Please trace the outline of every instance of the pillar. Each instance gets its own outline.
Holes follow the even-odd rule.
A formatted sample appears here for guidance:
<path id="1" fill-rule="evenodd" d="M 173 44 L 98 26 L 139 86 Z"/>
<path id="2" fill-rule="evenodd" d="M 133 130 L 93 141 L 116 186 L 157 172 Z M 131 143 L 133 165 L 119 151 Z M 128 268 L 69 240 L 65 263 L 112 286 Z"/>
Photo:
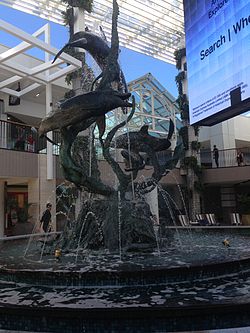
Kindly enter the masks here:
<path id="1" fill-rule="evenodd" d="M 29 209 L 29 213 L 31 217 L 30 220 L 30 222 L 34 225 L 36 224 L 37 228 L 39 226 L 40 214 L 40 183 L 39 178 L 35 179 L 30 179 L 28 182 L 28 201 L 31 205 Z"/>
<path id="2" fill-rule="evenodd" d="M 54 175 L 53 174 L 53 146 L 51 142 L 47 141 L 47 180 L 52 180 Z M 52 109 L 52 89 L 51 84 L 46 84 L 46 116 Z M 52 140 L 53 136 L 52 137 L 52 132 L 48 132 L 46 136 Z"/>
<path id="3" fill-rule="evenodd" d="M 189 216 L 193 221 L 196 214 L 200 213 L 201 208 L 200 195 L 194 187 L 195 181 L 197 181 L 197 177 L 195 174 L 193 169 L 189 167 L 187 171 L 186 179 L 186 183 L 189 194 L 188 204 L 189 210 Z M 197 141 L 198 139 L 195 132 L 194 127 L 190 125 L 188 120 L 185 120 L 184 123 L 188 128 L 188 134 L 189 148 L 185 153 L 185 157 L 195 157 L 197 160 L 198 164 L 200 164 L 199 157 L 197 153 L 197 151 L 192 150 L 191 143 L 193 141 Z M 185 74 L 185 77 L 182 82 L 182 86 L 183 94 L 186 94 L 188 97 L 188 82 Z M 186 72 L 186 66 L 185 68 L 186 61 L 186 57 L 183 57 L 182 60 L 181 70 Z"/>
<path id="4" fill-rule="evenodd" d="M 80 31 L 84 31 L 85 29 L 85 20 L 84 11 L 79 9 L 78 7 L 74 7 L 73 10 L 74 15 L 74 19 L 73 32 L 74 34 Z M 81 87 L 81 81 L 79 78 L 72 80 L 72 87 L 76 94 L 77 95 L 81 93 L 82 92 Z M 76 48 L 77 52 L 81 52 L 84 53 L 84 50 L 79 48 Z"/>
<path id="5" fill-rule="evenodd" d="M 53 178 L 53 147 L 51 142 L 47 141 L 47 180 L 52 180 Z M 52 87 L 51 83 L 47 83 L 46 86 L 46 117 L 52 110 Z M 46 25 L 45 36 L 45 42 L 49 44 L 50 46 L 50 28 L 49 24 Z M 50 54 L 47 52 L 45 52 L 45 61 L 48 62 L 50 61 Z M 50 133 L 47 133 L 47 137 L 52 140 L 53 138 L 52 132 L 48 132 Z M 45 75 L 49 76 L 50 72 L 51 71 L 47 70 Z"/>
<path id="6" fill-rule="evenodd" d="M 51 212 L 52 216 L 52 220 L 53 230 L 56 231 L 56 179 L 52 179 L 48 180 L 47 178 L 46 157 L 44 154 L 39 154 L 39 184 L 38 182 L 39 190 L 39 204 L 40 204 L 38 217 L 41 217 L 42 213 L 46 208 L 46 205 L 49 201 L 52 205 L 52 209 Z"/>

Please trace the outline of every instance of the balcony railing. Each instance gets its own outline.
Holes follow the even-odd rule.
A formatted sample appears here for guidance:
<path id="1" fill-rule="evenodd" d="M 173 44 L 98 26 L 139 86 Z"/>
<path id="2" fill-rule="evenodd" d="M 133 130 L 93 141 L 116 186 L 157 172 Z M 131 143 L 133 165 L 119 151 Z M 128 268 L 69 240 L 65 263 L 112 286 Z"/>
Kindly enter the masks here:
<path id="1" fill-rule="evenodd" d="M 32 126 L 22 124 L 14 122 L 0 120 L 0 148 L 4 149 L 24 151 L 34 153 L 46 153 L 47 142 L 46 138 L 40 138 Z M 238 166 L 237 155 L 238 149 L 227 149 L 225 150 L 219 150 L 219 167 L 233 167 Z M 206 168 L 215 168 L 216 166 L 213 157 L 212 151 L 203 149 L 198 153 L 201 165 Z M 173 152 L 171 150 L 157 153 L 158 160 L 161 165 L 165 164 L 168 159 L 172 156 Z M 243 155 L 243 161 L 242 165 L 250 165 L 250 147 L 240 148 Z M 60 133 L 57 131 L 53 131 L 53 141 L 60 144 Z M 100 146 L 96 145 L 97 158 L 102 160 L 103 158 Z M 59 146 L 53 144 L 53 154 L 58 155 L 59 153 Z"/>
<path id="2" fill-rule="evenodd" d="M 18 123 L 14 122 L 0 120 L 0 148 L 4 149 L 22 151 L 34 153 L 46 153 L 47 142 L 46 138 L 40 138 L 36 132 L 37 128 L 31 126 Z M 60 142 L 60 132 L 53 132 L 53 141 L 57 143 Z M 59 151 L 58 146 L 53 145 L 53 153 L 58 155 Z"/>
<path id="3" fill-rule="evenodd" d="M 243 154 L 243 162 L 240 166 L 250 165 L 250 147 L 244 147 L 246 148 L 235 149 L 231 149 L 219 150 L 219 167 L 233 167 L 238 166 L 237 155 L 239 151 Z M 213 152 L 209 150 L 201 150 L 199 154 L 200 156 L 200 162 L 203 167 L 208 168 L 216 168 L 216 166 L 215 162 L 213 158 Z"/>

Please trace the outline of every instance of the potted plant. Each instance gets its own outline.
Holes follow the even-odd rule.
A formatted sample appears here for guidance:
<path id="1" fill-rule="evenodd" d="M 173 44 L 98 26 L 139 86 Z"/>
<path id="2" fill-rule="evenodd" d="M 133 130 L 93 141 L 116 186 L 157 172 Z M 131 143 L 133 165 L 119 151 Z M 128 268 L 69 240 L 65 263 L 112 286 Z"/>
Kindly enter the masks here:
<path id="1" fill-rule="evenodd" d="M 28 201 L 25 201 L 23 207 L 21 208 L 18 207 L 17 212 L 18 222 L 23 223 L 28 222 L 28 220 L 33 216 L 29 215 L 29 207 L 33 204 L 26 202 Z"/>

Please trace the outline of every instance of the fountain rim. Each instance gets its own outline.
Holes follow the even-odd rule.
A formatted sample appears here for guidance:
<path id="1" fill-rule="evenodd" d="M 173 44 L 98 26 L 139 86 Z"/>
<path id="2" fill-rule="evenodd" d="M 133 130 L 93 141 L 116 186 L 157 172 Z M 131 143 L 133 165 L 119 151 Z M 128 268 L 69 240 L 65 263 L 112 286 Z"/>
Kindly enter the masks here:
<path id="1" fill-rule="evenodd" d="M 177 267 L 155 267 L 142 269 L 126 270 L 91 270 L 87 271 L 75 270 L 65 270 L 61 269 L 57 270 L 45 269 L 20 269 L 1 267 L 0 272 L 1 280 L 16 283 L 21 283 L 30 284 L 38 286 L 50 286 L 59 287 L 68 286 L 77 287 L 105 285 L 123 286 L 128 285 L 155 285 L 180 282 L 201 280 L 210 278 L 215 279 L 228 274 L 241 274 L 250 269 L 250 257 L 245 259 L 195 265 L 188 265 Z"/>

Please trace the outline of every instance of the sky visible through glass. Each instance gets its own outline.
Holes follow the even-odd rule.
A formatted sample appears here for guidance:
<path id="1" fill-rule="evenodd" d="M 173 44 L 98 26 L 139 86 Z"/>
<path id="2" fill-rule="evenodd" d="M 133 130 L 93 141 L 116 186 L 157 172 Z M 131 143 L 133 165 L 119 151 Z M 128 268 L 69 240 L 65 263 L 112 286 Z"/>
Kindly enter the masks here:
<path id="1" fill-rule="evenodd" d="M 125 75 L 127 82 L 134 80 L 144 75 L 149 72 L 175 97 L 178 95 L 175 81 L 175 77 L 178 72 L 174 65 L 161 61 L 121 47 L 120 60 L 121 66 Z M 60 49 L 68 40 L 69 35 L 68 32 L 68 28 L 35 16 L 0 5 L 0 19 L 12 24 L 28 33 L 32 34 L 46 23 L 50 23 L 51 27 L 51 45 Z M 16 45 L 21 41 L 0 30 L 0 44 L 12 47 Z M 42 57 L 43 54 L 41 50 L 33 49 L 29 51 L 29 54 L 38 57 Z"/>

